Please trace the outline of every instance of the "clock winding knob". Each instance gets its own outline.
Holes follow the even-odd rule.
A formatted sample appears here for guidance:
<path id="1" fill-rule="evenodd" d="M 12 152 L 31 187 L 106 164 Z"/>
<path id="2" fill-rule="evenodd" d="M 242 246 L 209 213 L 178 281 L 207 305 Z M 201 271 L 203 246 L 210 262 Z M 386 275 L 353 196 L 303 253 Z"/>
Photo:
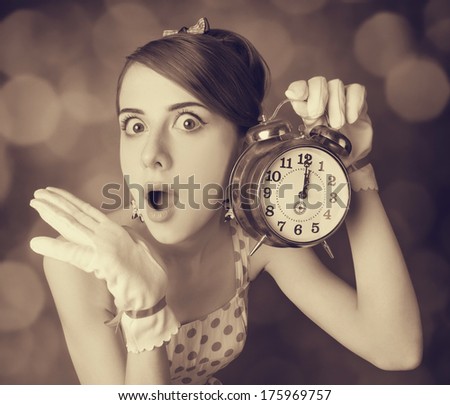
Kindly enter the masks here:
<path id="1" fill-rule="evenodd" d="M 332 129 L 324 125 L 315 126 L 310 132 L 309 136 L 337 155 L 343 158 L 348 157 L 352 150 L 352 146 L 350 140 L 344 135 L 340 132 Z"/>

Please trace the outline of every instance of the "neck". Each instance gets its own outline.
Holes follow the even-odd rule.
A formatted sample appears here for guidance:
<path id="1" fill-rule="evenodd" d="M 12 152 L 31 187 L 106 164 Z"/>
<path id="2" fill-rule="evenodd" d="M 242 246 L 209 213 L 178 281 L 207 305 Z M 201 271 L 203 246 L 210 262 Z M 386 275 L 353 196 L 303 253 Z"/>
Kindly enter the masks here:
<path id="1" fill-rule="evenodd" d="M 229 229 L 229 225 L 224 221 L 220 211 L 196 233 L 186 240 L 176 245 L 165 245 L 157 243 L 158 250 L 165 263 L 169 267 L 179 268 L 179 264 L 183 262 L 183 269 L 187 268 L 192 270 L 197 269 L 201 269 L 203 264 L 208 260 L 210 252 L 218 252 L 227 244 L 230 239 Z"/>

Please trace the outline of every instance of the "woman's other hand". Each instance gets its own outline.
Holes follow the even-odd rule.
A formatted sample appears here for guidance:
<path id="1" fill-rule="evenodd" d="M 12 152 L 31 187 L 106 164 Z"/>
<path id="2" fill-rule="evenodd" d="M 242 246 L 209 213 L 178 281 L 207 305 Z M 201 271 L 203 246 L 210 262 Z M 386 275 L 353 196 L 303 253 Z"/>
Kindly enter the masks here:
<path id="1" fill-rule="evenodd" d="M 98 278 L 106 281 L 107 288 L 114 297 L 116 307 L 121 310 L 140 310 L 150 308 L 156 304 L 164 297 L 167 287 L 167 277 L 165 272 L 152 256 L 144 242 L 134 240 L 125 229 L 111 220 L 104 214 L 87 203 L 81 200 L 65 190 L 49 187 L 36 191 L 30 205 L 38 212 L 42 219 L 57 231 L 64 238 L 36 237 L 30 241 L 30 246 L 36 253 L 68 263 L 86 272 L 93 273 Z"/>
<path id="2" fill-rule="evenodd" d="M 290 100 L 294 110 L 303 120 L 308 132 L 316 125 L 326 125 L 343 133 L 350 141 L 352 145 L 352 152 L 347 158 L 343 159 L 345 165 L 349 166 L 362 159 L 368 155 L 372 148 L 372 141 L 373 131 L 371 121 L 367 113 L 366 91 L 364 86 L 357 83 L 346 85 L 339 79 L 327 81 L 324 77 L 316 76 L 307 81 L 301 80 L 291 83 L 285 93 L 286 97 Z"/>

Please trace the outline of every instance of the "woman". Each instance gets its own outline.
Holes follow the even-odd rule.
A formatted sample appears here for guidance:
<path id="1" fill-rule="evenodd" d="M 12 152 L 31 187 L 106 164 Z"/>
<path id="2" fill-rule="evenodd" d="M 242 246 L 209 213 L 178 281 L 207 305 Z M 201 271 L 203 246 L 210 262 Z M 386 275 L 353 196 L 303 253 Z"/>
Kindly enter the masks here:
<path id="1" fill-rule="evenodd" d="M 143 46 L 128 58 L 119 80 L 117 99 L 118 116 L 121 128 L 120 154 L 122 171 L 128 180 L 134 203 L 134 217 L 140 217 L 144 224 L 123 220 L 118 224 L 94 208 L 63 190 L 52 188 L 37 191 L 30 205 L 62 236 L 57 239 L 38 237 L 31 241 L 32 250 L 45 256 L 44 268 L 59 313 L 71 356 L 81 383 L 114 384 L 214 383 L 213 375 L 239 354 L 245 342 L 247 323 L 247 295 L 249 283 L 262 271 L 267 271 L 290 300 L 317 324 L 350 350 L 382 369 L 394 370 L 415 368 L 421 360 L 422 336 L 417 302 L 402 255 L 379 198 L 372 168 L 369 164 L 351 174 L 354 193 L 351 210 L 346 222 L 354 264 L 357 288 L 353 289 L 324 267 L 311 249 L 282 249 L 264 245 L 250 258 L 248 252 L 255 244 L 234 221 L 224 223 L 222 211 L 201 203 L 206 185 L 214 184 L 226 189 L 230 172 L 243 147 L 243 136 L 249 127 L 257 124 L 266 85 L 266 68 L 261 56 L 247 40 L 229 31 L 210 29 L 204 19 L 203 25 L 173 33 Z M 356 84 L 344 87 L 341 81 L 317 78 L 292 83 L 286 93 L 297 113 L 302 116 L 308 128 L 327 121 L 349 137 L 354 147 L 345 165 L 355 164 L 370 152 L 372 129 L 367 114 L 364 86 Z M 116 330 L 119 322 L 125 339 Z"/>

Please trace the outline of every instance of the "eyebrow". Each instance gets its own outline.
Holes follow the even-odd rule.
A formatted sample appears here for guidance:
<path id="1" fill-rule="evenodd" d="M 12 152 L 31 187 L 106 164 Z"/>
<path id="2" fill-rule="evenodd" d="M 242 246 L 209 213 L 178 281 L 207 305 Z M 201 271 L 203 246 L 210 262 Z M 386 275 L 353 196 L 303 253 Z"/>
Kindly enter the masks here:
<path id="1" fill-rule="evenodd" d="M 190 101 L 192 102 L 187 102 L 177 103 L 173 105 L 171 105 L 168 109 L 168 111 L 173 111 L 182 108 L 193 106 L 202 107 L 200 108 L 208 109 L 203 104 L 196 102 Z"/>
<path id="2" fill-rule="evenodd" d="M 193 106 L 201 107 L 202 108 L 207 109 L 207 107 L 202 104 L 197 102 L 191 101 L 192 102 L 187 102 L 177 103 L 172 105 L 168 107 L 168 111 L 172 111 L 183 108 Z M 144 113 L 144 111 L 140 109 L 132 108 L 125 108 L 120 110 L 119 115 L 125 113 L 145 114 Z"/>
<path id="3" fill-rule="evenodd" d="M 119 114 L 125 113 L 129 113 L 144 114 L 144 111 L 140 109 L 132 108 L 125 108 L 120 110 Z"/>

